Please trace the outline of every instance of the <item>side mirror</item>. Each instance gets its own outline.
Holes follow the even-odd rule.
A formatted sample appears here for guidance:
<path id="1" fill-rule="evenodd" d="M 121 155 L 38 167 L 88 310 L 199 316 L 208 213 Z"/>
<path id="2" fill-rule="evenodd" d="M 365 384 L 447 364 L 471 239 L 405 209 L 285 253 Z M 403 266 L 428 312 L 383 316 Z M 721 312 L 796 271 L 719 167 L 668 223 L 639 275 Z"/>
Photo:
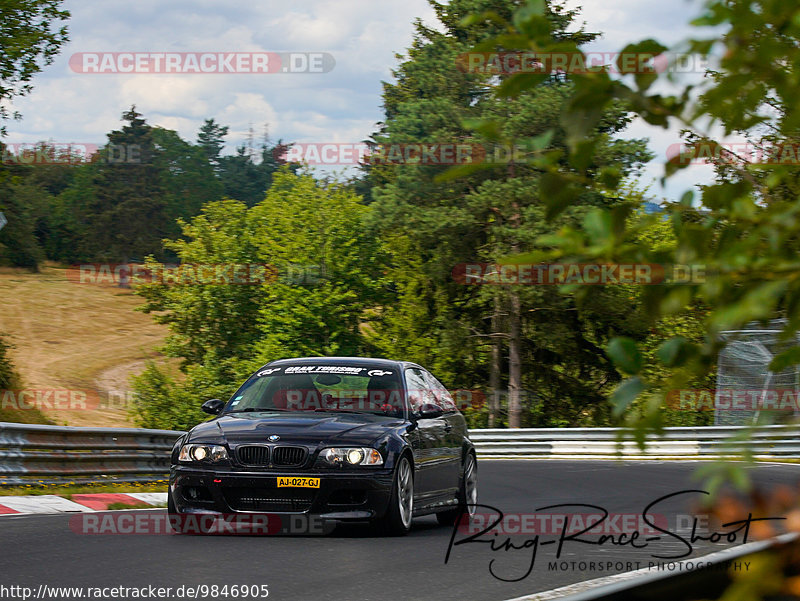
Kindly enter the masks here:
<path id="1" fill-rule="evenodd" d="M 424 403 L 421 407 L 418 413 L 420 419 L 434 419 L 443 416 L 443 410 L 439 406 L 432 403 Z"/>
<path id="2" fill-rule="evenodd" d="M 225 405 L 224 401 L 217 399 L 213 399 L 205 402 L 201 407 L 202 411 L 212 415 L 218 415 L 221 411 Z"/>

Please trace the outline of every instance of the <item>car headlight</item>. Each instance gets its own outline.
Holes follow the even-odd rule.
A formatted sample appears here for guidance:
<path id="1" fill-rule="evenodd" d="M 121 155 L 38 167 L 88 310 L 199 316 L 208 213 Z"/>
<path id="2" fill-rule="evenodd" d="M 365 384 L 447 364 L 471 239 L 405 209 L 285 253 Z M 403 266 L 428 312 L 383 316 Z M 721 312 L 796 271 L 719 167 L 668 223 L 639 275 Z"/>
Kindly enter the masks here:
<path id="1" fill-rule="evenodd" d="M 216 462 L 228 459 L 227 449 L 223 446 L 217 445 L 195 444 L 186 444 L 182 446 L 179 455 L 179 461 L 188 462 L 199 461 L 205 461 Z"/>
<path id="2" fill-rule="evenodd" d="M 373 448 L 357 447 L 336 447 L 322 450 L 319 456 L 322 463 L 331 466 L 368 465 L 383 465 L 383 458 L 379 451 Z"/>

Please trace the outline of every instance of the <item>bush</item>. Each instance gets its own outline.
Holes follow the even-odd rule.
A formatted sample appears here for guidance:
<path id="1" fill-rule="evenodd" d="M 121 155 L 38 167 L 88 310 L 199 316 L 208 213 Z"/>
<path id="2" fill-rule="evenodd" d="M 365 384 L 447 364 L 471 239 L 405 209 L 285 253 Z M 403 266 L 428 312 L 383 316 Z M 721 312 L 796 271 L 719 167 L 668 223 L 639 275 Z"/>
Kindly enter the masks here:
<path id="1" fill-rule="evenodd" d="M 20 379 L 17 373 L 9 352 L 14 346 L 2 335 L 0 335 L 0 422 L 25 423 L 48 424 L 52 423 L 38 409 L 30 410 L 26 410 L 3 407 L 2 402 L 4 392 L 8 390 L 13 390 L 21 387 Z"/>

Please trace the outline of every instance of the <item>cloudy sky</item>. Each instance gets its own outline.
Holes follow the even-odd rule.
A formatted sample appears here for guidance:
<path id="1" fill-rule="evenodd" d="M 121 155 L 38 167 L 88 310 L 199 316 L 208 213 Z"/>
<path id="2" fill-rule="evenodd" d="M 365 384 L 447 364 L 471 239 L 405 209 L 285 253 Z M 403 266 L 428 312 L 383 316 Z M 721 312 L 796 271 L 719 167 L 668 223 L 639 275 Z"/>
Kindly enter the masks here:
<path id="1" fill-rule="evenodd" d="M 368 138 L 381 118 L 381 80 L 390 80 L 396 53 L 409 46 L 415 17 L 433 25 L 435 16 L 425 0 L 302 0 L 289 3 L 270 0 L 236 3 L 213 0 L 138 0 L 134 3 L 118 0 L 67 0 L 64 5 L 72 14 L 69 26 L 71 41 L 51 65 L 34 78 L 34 91 L 13 106 L 23 114 L 23 120 L 8 123 L 8 143 L 29 143 L 47 139 L 57 143 L 104 144 L 106 132 L 120 127 L 120 114 L 133 103 L 151 124 L 177 130 L 185 139 L 194 141 L 199 126 L 210 117 L 230 127 L 229 147 L 242 143 L 251 125 L 259 136 L 267 123 L 271 139 L 299 142 L 358 142 Z M 329 52 L 336 60 L 335 68 L 328 73 L 306 74 L 208 74 L 76 73 L 70 66 L 70 58 L 78 53 L 113 52 L 153 53 L 158 52 L 210 53 L 273 51 Z M 583 16 L 589 30 L 605 33 L 590 49 L 609 52 L 621 49 L 627 43 L 652 36 L 671 46 L 690 36 L 687 22 L 699 12 L 697 0 L 582 0 Z M 705 166 L 692 166 L 662 189 L 658 183 L 653 188 L 654 195 L 675 198 L 692 185 L 708 181 L 711 172 Z M 628 135 L 651 138 L 651 148 L 662 161 L 668 147 L 679 141 L 677 130 L 661 131 L 636 122 Z M 643 176 L 645 183 L 659 178 L 663 169 L 654 162 Z"/>

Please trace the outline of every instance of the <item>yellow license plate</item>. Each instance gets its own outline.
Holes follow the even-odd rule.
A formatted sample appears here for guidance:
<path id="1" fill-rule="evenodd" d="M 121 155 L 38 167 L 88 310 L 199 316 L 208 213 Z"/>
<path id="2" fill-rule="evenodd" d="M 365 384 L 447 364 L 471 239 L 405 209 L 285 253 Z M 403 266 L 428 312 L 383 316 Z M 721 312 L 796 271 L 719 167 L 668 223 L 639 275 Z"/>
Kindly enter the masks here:
<path id="1" fill-rule="evenodd" d="M 320 488 L 320 478 L 294 477 L 278 477 L 277 482 L 277 487 L 292 487 L 315 488 Z"/>

